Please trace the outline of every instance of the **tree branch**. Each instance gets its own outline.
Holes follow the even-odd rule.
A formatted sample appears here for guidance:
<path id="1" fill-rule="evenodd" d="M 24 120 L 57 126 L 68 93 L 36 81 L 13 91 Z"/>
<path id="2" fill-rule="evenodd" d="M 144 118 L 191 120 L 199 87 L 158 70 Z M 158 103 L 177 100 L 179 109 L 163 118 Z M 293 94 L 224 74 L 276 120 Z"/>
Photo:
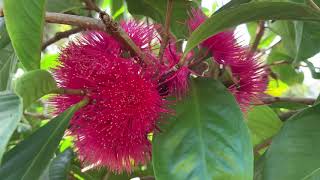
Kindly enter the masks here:
<path id="1" fill-rule="evenodd" d="M 166 16 L 164 32 L 163 37 L 163 41 L 162 41 L 159 53 L 159 61 L 162 62 L 165 49 L 168 43 L 170 36 L 170 25 L 172 12 L 173 6 L 173 0 L 167 0 L 167 7 Z"/>
<path id="2" fill-rule="evenodd" d="M 83 90 L 79 89 L 68 89 L 62 88 L 58 88 L 54 90 L 50 93 L 61 94 L 76 95 L 85 96 L 86 94 L 87 93 Z"/>
<path id="3" fill-rule="evenodd" d="M 265 21 L 260 21 L 259 24 L 256 35 L 256 37 L 250 50 L 251 53 L 255 53 L 257 50 L 260 42 L 264 34 L 265 30 Z"/>
<path id="4" fill-rule="evenodd" d="M 67 31 L 62 32 L 58 32 L 51 38 L 45 42 L 44 42 L 42 46 L 42 50 L 46 49 L 48 46 L 60 40 L 68 37 L 73 34 L 75 34 L 82 31 L 84 29 L 80 27 L 76 28 L 74 28 Z"/>
<path id="5" fill-rule="evenodd" d="M 113 21 L 110 16 L 106 13 L 103 13 L 101 17 L 102 20 L 98 20 L 98 19 L 81 16 L 73 15 L 58 13 L 50 12 L 46 12 L 45 16 L 45 20 L 47 23 L 64 24 L 81 27 L 84 29 L 91 29 L 102 30 L 107 32 L 120 42 L 121 42 L 124 47 L 125 48 L 130 51 L 131 55 L 137 56 L 141 58 L 143 62 L 147 64 L 151 63 L 149 59 L 147 59 L 145 55 L 142 51 L 132 40 L 124 30 L 119 26 L 117 22 Z M 0 9 L 0 16 L 2 17 L 4 16 L 3 11 L 3 9 Z"/>
<path id="6" fill-rule="evenodd" d="M 297 103 L 309 105 L 313 105 L 315 101 L 315 99 L 311 98 L 304 98 L 288 97 L 266 97 L 261 100 L 266 104 L 271 104 L 279 102 L 282 102 Z"/>

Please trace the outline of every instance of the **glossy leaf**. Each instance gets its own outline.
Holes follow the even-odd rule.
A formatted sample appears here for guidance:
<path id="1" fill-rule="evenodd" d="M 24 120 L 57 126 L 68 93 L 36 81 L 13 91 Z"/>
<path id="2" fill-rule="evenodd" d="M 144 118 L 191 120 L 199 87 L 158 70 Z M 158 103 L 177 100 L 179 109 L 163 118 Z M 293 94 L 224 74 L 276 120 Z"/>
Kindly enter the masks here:
<path id="1" fill-rule="evenodd" d="M 274 138 L 271 145 L 266 154 L 266 158 L 265 167 L 263 173 L 264 180 L 284 179 L 297 180 L 307 179 L 313 177 L 320 178 L 319 174 L 315 173 L 320 167 L 318 159 L 320 152 L 320 143 L 319 145 L 320 133 L 319 129 L 320 123 L 319 119 L 320 109 L 320 104 L 306 109 L 287 120 L 279 134 Z"/>
<path id="2" fill-rule="evenodd" d="M 76 110 L 80 108 L 80 104 L 78 104 L 68 109 L 53 119 L 47 124 L 39 129 L 4 155 L 2 167 L 1 165 L 0 170 L 0 175 L 1 179 L 6 180 L 18 180 L 38 179 L 47 166 L 49 162 L 57 148 L 66 128 L 67 128 L 70 120 Z"/>
<path id="3" fill-rule="evenodd" d="M 44 18 L 45 4 L 45 0 L 32 0 L 28 1 L 22 0 L 14 0 L 16 1 L 8 0 L 4 0 L 4 11 L 6 24 L 8 32 L 12 42 L 13 46 L 18 57 L 21 62 L 26 70 L 40 69 L 40 59 L 41 47 L 43 32 Z"/>
<path id="4" fill-rule="evenodd" d="M 253 161 L 252 146 L 249 134 L 240 110 L 234 98 L 221 83 L 210 79 L 196 79 L 192 81 L 191 90 L 186 98 L 175 106 L 176 115 L 165 122 L 160 126 L 161 132 L 155 135 L 153 141 L 153 163 L 156 180 L 164 180 L 173 179 L 177 180 L 194 179 L 209 180 L 213 179 L 244 180 L 252 179 L 253 173 Z"/>
<path id="5" fill-rule="evenodd" d="M 71 163 L 72 157 L 73 159 L 74 154 L 71 148 L 68 148 L 63 152 L 57 155 L 51 162 L 49 166 L 49 170 L 48 171 L 50 180 L 60 180 L 67 179 Z"/>
<path id="6" fill-rule="evenodd" d="M 282 2 L 252 2 L 239 5 L 239 6 L 221 11 L 213 15 L 208 19 L 194 31 L 191 35 L 189 39 L 184 53 L 185 55 L 189 52 L 200 43 L 209 37 L 228 28 L 244 23 L 252 21 L 263 20 L 279 20 L 283 19 L 290 20 L 307 20 L 320 21 L 320 13 L 313 9 L 305 5 L 300 4 L 296 3 Z"/>
<path id="7" fill-rule="evenodd" d="M 22 116 L 22 103 L 19 97 L 15 94 L 6 92 L 2 92 L 1 94 L 0 92 L 0 125 L 1 123 L 0 130 L 0 163 L 3 153 L 5 152 L 7 144 L 11 136 L 15 130 Z"/>
<path id="8" fill-rule="evenodd" d="M 12 88 L 11 84 L 12 78 L 13 75 L 16 68 L 17 60 L 17 58 L 10 42 L 9 36 L 6 30 L 6 28 L 3 17 L 0 20 L 0 91 L 11 90 Z"/>
<path id="9" fill-rule="evenodd" d="M 28 107 L 34 102 L 43 96 L 50 93 L 54 90 L 58 88 L 55 81 L 51 74 L 47 71 L 43 70 L 35 70 L 33 71 L 28 72 L 18 79 L 15 84 L 15 90 L 18 95 L 23 99 L 23 103 L 24 109 Z"/>
<path id="10" fill-rule="evenodd" d="M 142 15 L 150 17 L 155 21 L 159 23 L 164 24 L 166 15 L 167 4 L 167 0 L 126 0 L 128 8 L 128 10 L 131 14 L 138 15 Z M 188 31 L 187 27 L 185 23 L 188 18 L 188 13 L 193 5 L 194 4 L 190 1 L 182 0 L 174 0 L 173 3 L 173 9 L 171 19 L 171 25 L 170 25 L 172 33 L 178 38 L 184 38 L 188 35 Z"/>
<path id="11" fill-rule="evenodd" d="M 281 121 L 277 115 L 272 109 L 265 105 L 263 106 L 257 106 L 253 108 L 248 111 L 246 118 L 248 122 L 249 129 L 250 129 L 253 140 L 253 144 L 255 145 L 259 144 L 265 140 L 272 137 L 273 136 L 279 131 L 282 125 Z"/>

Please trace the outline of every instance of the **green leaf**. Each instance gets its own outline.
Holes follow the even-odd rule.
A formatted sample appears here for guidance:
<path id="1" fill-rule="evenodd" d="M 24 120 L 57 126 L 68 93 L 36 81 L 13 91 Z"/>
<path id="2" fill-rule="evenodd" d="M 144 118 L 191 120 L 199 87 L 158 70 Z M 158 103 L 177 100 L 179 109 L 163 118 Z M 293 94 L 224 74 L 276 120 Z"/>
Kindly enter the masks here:
<path id="1" fill-rule="evenodd" d="M 45 70 L 49 70 L 55 68 L 59 65 L 60 65 L 60 63 L 58 59 L 59 55 L 60 54 L 46 54 L 46 56 L 45 54 L 41 60 L 41 69 Z"/>
<path id="2" fill-rule="evenodd" d="M 67 179 L 67 176 L 70 168 L 72 157 L 73 159 L 74 154 L 71 148 L 69 148 L 64 151 L 64 152 L 57 155 L 51 162 L 49 166 L 49 179 L 52 180 L 60 180 Z"/>
<path id="3" fill-rule="evenodd" d="M 17 60 L 14 51 L 10 42 L 9 36 L 6 30 L 6 28 L 3 17 L 0 20 L 0 91 L 11 90 L 11 85 L 12 77 L 16 68 Z"/>
<path id="4" fill-rule="evenodd" d="M 150 17 L 155 21 L 159 23 L 164 24 L 166 15 L 167 4 L 167 0 L 126 0 L 128 8 L 128 10 L 131 14 L 138 15 L 142 15 Z M 188 34 L 188 30 L 186 25 L 185 24 L 185 23 L 188 18 L 188 13 L 193 5 L 193 1 L 179 0 L 174 0 L 173 3 L 173 8 L 172 12 L 170 28 L 173 33 L 178 39 L 182 38 L 186 38 Z"/>
<path id="5" fill-rule="evenodd" d="M 66 128 L 68 127 L 69 122 L 73 115 L 75 111 L 81 107 L 80 104 L 78 104 L 68 109 L 53 119 L 47 124 L 39 129 L 4 155 L 2 167 L 1 165 L 0 170 L 0 175 L 1 179 L 6 180 L 31 180 L 38 179 L 47 166 L 49 162 L 57 148 Z"/>
<path id="6" fill-rule="evenodd" d="M 251 132 L 251 133 L 253 140 L 253 144 L 255 145 L 259 144 L 265 140 L 272 137 L 273 136 L 279 131 L 282 125 L 282 122 L 277 115 L 272 109 L 265 105 L 263 106 L 257 106 L 251 109 L 247 114 L 248 126 Z"/>
<path id="7" fill-rule="evenodd" d="M 77 14 L 79 14 L 79 11 L 85 8 L 84 4 L 82 0 L 47 0 L 46 6 L 46 10 L 50 12 L 58 12 L 63 13 L 70 12 L 74 12 Z"/>
<path id="8" fill-rule="evenodd" d="M 123 14 L 123 10 L 122 13 L 120 13 L 122 8 L 123 8 L 124 4 L 124 0 L 118 0 L 116 1 L 112 1 L 111 4 L 112 4 L 111 9 L 112 14 L 113 18 L 117 19 L 118 20 L 122 17 L 119 15 Z"/>
<path id="9" fill-rule="evenodd" d="M 16 1 L 8 0 L 4 0 L 4 11 L 6 24 L 8 32 L 12 42 L 13 46 L 18 57 L 21 62 L 26 70 L 40 69 L 40 61 L 41 45 L 42 41 L 45 9 L 45 0 L 32 0 L 28 1 L 22 0 L 14 0 Z"/>
<path id="10" fill-rule="evenodd" d="M 253 179 L 253 161 L 252 146 L 248 130 L 245 123 L 240 110 L 234 98 L 220 82 L 209 79 L 197 79 L 192 81 L 191 90 L 186 98 L 182 102 L 178 102 L 176 106 L 176 116 L 171 118 L 160 126 L 161 132 L 155 135 L 153 141 L 153 163 L 155 174 L 157 180 L 165 180 L 172 179 L 176 180 L 195 179 L 207 180 L 212 179 L 245 180 Z"/>
<path id="11" fill-rule="evenodd" d="M 320 168 L 319 160 L 318 160 L 320 152 L 320 143 L 319 145 L 320 133 L 319 129 L 320 123 L 319 119 L 320 109 L 320 104 L 306 109 L 287 120 L 279 134 L 274 138 L 271 145 L 266 154 L 266 158 L 265 167 L 263 173 L 264 180 L 273 180 L 278 179 L 289 180 L 302 180 L 312 174 Z M 320 176 L 317 176 L 318 179 Z"/>
<path id="12" fill-rule="evenodd" d="M 221 11 L 227 9 L 238 6 L 238 5 L 251 2 L 253 0 L 232 0 L 226 4 L 220 8 L 220 9 L 216 11 L 216 13 Z"/>
<path id="13" fill-rule="evenodd" d="M 0 130 L 0 163 L 3 153 L 5 152 L 7 144 L 11 136 L 15 130 L 22 116 L 22 103 L 19 97 L 12 93 L 5 92 L 2 93 L 0 93 L 0 125 L 1 123 Z"/>
<path id="14" fill-rule="evenodd" d="M 185 49 L 184 56 L 200 43 L 211 36 L 224 30 L 240 24 L 245 23 L 252 21 L 263 20 L 279 20 L 283 19 L 290 20 L 307 20 L 320 21 L 320 13 L 313 9 L 305 5 L 300 4 L 296 3 L 282 2 L 250 2 L 228 9 L 221 11 L 213 15 L 197 28 L 191 35 L 189 39 Z"/>
<path id="15" fill-rule="evenodd" d="M 48 71 L 44 70 L 35 70 L 26 73 L 16 81 L 15 86 L 15 90 L 18 95 L 23 99 L 23 105 L 24 109 L 28 108 L 31 104 L 43 96 L 50 93 L 57 88 L 56 82 L 52 76 Z"/>
<path id="16" fill-rule="evenodd" d="M 270 66 L 270 67 L 273 72 L 276 73 L 279 79 L 289 85 L 300 84 L 304 81 L 304 76 L 303 72 L 298 72 L 300 71 L 295 70 L 291 63 L 293 62 L 294 58 L 288 54 L 284 47 L 286 41 L 282 40 L 284 41 L 280 42 L 277 46 L 273 47 L 267 59 L 267 63 L 270 64 L 281 61 L 285 61 L 289 63 L 287 64 L 276 65 Z"/>

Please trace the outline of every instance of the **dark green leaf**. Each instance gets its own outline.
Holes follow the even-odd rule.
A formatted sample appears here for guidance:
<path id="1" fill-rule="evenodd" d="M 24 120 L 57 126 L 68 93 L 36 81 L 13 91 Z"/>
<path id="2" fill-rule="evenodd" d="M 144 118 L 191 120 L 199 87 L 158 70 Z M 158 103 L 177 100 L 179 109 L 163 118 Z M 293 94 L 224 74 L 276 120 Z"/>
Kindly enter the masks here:
<path id="1" fill-rule="evenodd" d="M 71 148 L 69 148 L 64 151 L 64 152 L 57 155 L 51 162 L 49 166 L 49 179 L 52 180 L 66 180 L 69 170 L 72 158 L 73 158 L 74 154 Z"/>
<path id="2" fill-rule="evenodd" d="M 25 109 L 30 106 L 33 102 L 37 100 L 43 96 L 50 93 L 57 88 L 56 82 L 52 76 L 48 71 L 44 70 L 36 70 L 28 72 L 18 79 L 15 84 L 15 90 L 20 97 L 22 97 L 23 101 L 23 105 L 24 109 Z"/>
<path id="3" fill-rule="evenodd" d="M 57 148 L 66 128 L 68 127 L 69 122 L 75 111 L 80 107 L 79 103 L 59 115 L 53 119 L 47 124 L 39 129 L 4 155 L 2 167 L 1 165 L 0 170 L 0 175 L 1 179 L 6 180 L 31 180 L 38 179 L 47 166 L 49 162 Z"/>
<path id="4" fill-rule="evenodd" d="M 157 180 L 165 180 L 172 179 L 176 180 L 195 179 L 207 180 L 212 179 L 245 180 L 253 179 L 253 161 L 252 146 L 248 130 L 246 126 L 240 110 L 234 98 L 221 83 L 210 79 L 197 79 L 192 81 L 191 90 L 186 98 L 181 102 L 176 105 L 176 116 L 171 118 L 160 126 L 162 132 L 154 136 L 153 143 L 153 163 L 155 174 Z"/>
<path id="5" fill-rule="evenodd" d="M 32 0 L 28 1 L 22 0 L 4 0 L 4 11 L 6 24 L 9 35 L 16 53 L 19 58 L 25 69 L 29 70 L 38 69 L 40 68 L 40 60 L 41 46 L 43 31 L 44 20 L 45 0 Z"/>
<path id="6" fill-rule="evenodd" d="M 318 159 L 320 152 L 320 143 L 319 145 L 320 133 L 319 129 L 320 123 L 319 119 L 320 109 L 320 104 L 306 109 L 287 120 L 279 134 L 274 138 L 270 147 L 267 152 L 265 166 L 263 173 L 264 180 L 273 180 L 278 179 L 289 180 L 297 180 L 308 179 L 309 175 L 320 175 L 317 173 L 314 174 L 320 167 Z M 318 179 L 320 176 L 317 176 Z"/>
<path id="7" fill-rule="evenodd" d="M 7 144 L 11 136 L 15 130 L 17 126 L 17 125 L 20 120 L 22 116 L 22 103 L 19 97 L 12 93 L 0 93 L 0 125 L 1 123 L 0 130 L 0 163 L 3 153 L 5 152 Z"/>
<path id="8" fill-rule="evenodd" d="M 13 74 L 16 68 L 17 59 L 15 55 L 14 51 L 10 42 L 9 36 L 6 30 L 6 29 L 3 17 L 0 20 L 0 91 L 11 90 L 11 84 Z"/>
<path id="9" fill-rule="evenodd" d="M 227 9 L 238 6 L 238 5 L 246 3 L 251 2 L 251 0 L 232 0 L 223 6 L 218 10 L 217 11 L 216 13 L 221 11 Z"/>
<path id="10" fill-rule="evenodd" d="M 273 136 L 279 131 L 282 125 L 281 121 L 277 115 L 272 109 L 267 106 L 263 105 L 265 106 L 257 106 L 253 108 L 248 111 L 247 116 L 248 124 L 253 140 L 253 144 L 255 145 L 259 144 L 265 140 L 272 137 Z"/>
<path id="11" fill-rule="evenodd" d="M 263 20 L 279 20 L 283 19 L 290 20 L 307 20 L 320 21 L 320 13 L 313 9 L 307 6 L 296 3 L 282 2 L 252 2 L 239 5 L 239 6 L 221 11 L 213 15 L 197 28 L 191 35 L 186 46 L 184 56 L 200 43 L 209 37 L 228 28 L 244 23 L 252 21 Z"/>
<path id="12" fill-rule="evenodd" d="M 303 61 L 306 63 L 310 70 L 313 78 L 316 79 L 320 79 L 320 72 L 317 71 L 313 64 L 313 63 L 310 62 L 306 60 L 307 61 Z"/>
<path id="13" fill-rule="evenodd" d="M 167 4 L 167 0 L 126 0 L 128 8 L 128 10 L 131 14 L 138 15 L 142 15 L 150 17 L 156 22 L 164 24 L 166 15 Z M 185 23 L 188 18 L 188 11 L 190 11 L 193 4 L 191 1 L 181 0 L 174 0 L 173 3 L 173 9 L 171 19 L 171 30 L 177 38 L 186 38 L 188 31 L 187 27 Z"/>

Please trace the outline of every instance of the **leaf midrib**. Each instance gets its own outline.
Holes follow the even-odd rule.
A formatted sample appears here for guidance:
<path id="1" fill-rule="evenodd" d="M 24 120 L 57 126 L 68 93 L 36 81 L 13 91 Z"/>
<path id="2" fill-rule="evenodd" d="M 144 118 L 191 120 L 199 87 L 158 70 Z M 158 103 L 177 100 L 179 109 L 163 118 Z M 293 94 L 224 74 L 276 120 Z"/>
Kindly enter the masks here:
<path id="1" fill-rule="evenodd" d="M 204 173 L 204 177 L 208 177 L 208 175 L 206 163 L 206 157 L 205 159 L 206 154 L 204 149 L 205 149 L 204 145 L 203 134 L 201 127 L 201 116 L 198 95 L 198 91 L 196 87 L 197 86 L 194 86 L 192 92 L 193 100 L 195 107 L 195 112 L 196 120 L 198 128 L 197 128 L 198 130 L 200 145 L 201 160 L 204 167 L 205 168 L 200 168 L 202 169 Z"/>
<path id="2" fill-rule="evenodd" d="M 39 156 L 44 150 L 45 148 L 49 143 L 54 136 L 54 135 L 58 130 L 60 128 L 55 128 L 55 129 L 51 135 L 46 142 L 41 148 L 39 152 L 33 159 L 31 163 L 28 167 L 26 171 L 22 177 L 21 179 L 24 179 L 25 177 L 29 172 L 33 166 L 36 161 L 38 160 Z M 63 120 L 60 121 L 60 123 L 58 123 L 57 127 L 60 127 L 64 122 L 71 113 L 72 115 L 73 109 L 69 109 L 69 110 L 64 117 Z M 72 108 L 74 108 L 73 106 Z"/>

